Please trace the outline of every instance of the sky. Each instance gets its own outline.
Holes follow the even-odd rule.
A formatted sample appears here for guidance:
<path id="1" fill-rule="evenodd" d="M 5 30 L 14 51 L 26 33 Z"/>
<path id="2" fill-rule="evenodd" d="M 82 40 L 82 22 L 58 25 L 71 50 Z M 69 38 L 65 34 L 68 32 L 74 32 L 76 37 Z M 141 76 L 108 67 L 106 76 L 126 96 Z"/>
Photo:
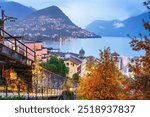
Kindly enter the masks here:
<path id="1" fill-rule="evenodd" d="M 32 7 L 38 10 L 38 9 L 42 9 L 48 7 L 52 5 L 58 6 L 72 21 L 72 22 L 81 27 L 84 28 L 89 24 L 95 20 L 112 20 L 116 19 L 121 20 L 127 19 L 128 17 L 135 16 L 142 13 L 146 11 L 146 9 L 143 5 L 144 0 L 6 0 L 9 1 L 14 1 L 22 4 L 28 6 Z"/>

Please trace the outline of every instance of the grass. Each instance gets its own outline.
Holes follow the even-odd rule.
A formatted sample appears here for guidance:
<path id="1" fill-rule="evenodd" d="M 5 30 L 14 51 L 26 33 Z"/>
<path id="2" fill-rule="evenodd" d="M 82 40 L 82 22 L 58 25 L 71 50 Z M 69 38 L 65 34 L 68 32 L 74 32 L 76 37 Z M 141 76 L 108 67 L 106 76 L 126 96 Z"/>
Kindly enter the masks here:
<path id="1" fill-rule="evenodd" d="M 4 97 L 0 96 L 0 100 L 26 100 L 26 98 L 22 96 L 12 96 Z"/>

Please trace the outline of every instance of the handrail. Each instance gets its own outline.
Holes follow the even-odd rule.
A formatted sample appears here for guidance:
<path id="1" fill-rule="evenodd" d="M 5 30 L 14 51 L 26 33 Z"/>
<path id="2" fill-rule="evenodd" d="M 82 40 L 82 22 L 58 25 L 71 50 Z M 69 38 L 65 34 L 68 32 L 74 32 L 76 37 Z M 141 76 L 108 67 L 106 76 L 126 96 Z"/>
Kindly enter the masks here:
<path id="1" fill-rule="evenodd" d="M 34 60 L 32 61 L 35 61 L 36 55 L 35 51 L 34 51 L 30 48 L 25 45 L 25 44 L 18 40 L 16 38 L 5 31 L 0 27 L 0 30 L 6 34 L 8 35 L 6 36 L 8 36 L 13 39 L 14 39 L 14 42 L 13 42 L 8 39 L 4 37 L 5 41 L 6 40 L 15 46 L 15 50 L 17 50 L 17 47 L 23 51 L 24 52 L 23 55 L 28 58 L 28 55 L 31 55 L 32 56 Z M 17 45 L 17 43 L 22 45 L 23 47 L 23 48 Z M 32 53 L 34 54 L 31 54 Z M 30 59 L 30 58 L 29 57 L 29 59 Z"/>

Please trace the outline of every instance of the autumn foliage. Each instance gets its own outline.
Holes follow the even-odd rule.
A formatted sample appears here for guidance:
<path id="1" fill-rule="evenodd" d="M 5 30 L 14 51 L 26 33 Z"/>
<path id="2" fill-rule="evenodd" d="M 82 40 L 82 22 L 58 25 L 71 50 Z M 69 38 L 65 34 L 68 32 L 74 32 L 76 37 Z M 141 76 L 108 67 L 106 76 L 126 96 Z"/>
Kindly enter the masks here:
<path id="1" fill-rule="evenodd" d="M 140 39 L 139 38 L 131 37 L 132 40 L 130 44 L 133 50 L 138 52 L 139 51 L 144 51 L 145 54 L 143 56 L 139 56 L 141 57 L 135 59 L 135 57 L 132 61 L 132 65 L 131 63 L 129 66 L 133 71 L 135 74 L 135 76 L 134 80 L 131 85 L 131 89 L 132 87 L 135 91 L 136 93 L 137 91 L 139 92 L 135 94 L 137 94 L 141 93 L 142 96 L 143 94 L 143 99 L 150 99 L 150 41 L 149 36 L 144 35 L 144 37 L 141 33 L 140 35 L 139 33 Z M 144 21 L 144 26 L 146 30 L 150 31 L 150 22 L 146 21 Z M 150 1 L 148 0 L 143 4 L 149 9 L 150 9 L 149 4 L 150 6 Z M 136 97 L 137 99 L 137 96 Z"/>
<path id="2" fill-rule="evenodd" d="M 2 73 L 3 73 L 4 80 L 5 82 L 4 83 L 6 87 L 7 85 L 8 90 L 10 90 L 14 92 L 16 92 L 18 90 L 22 91 L 26 91 L 27 89 L 27 85 L 22 79 L 18 78 L 14 69 L 10 68 L 11 69 L 3 69 Z"/>
<path id="3" fill-rule="evenodd" d="M 118 69 L 112 55 L 111 56 L 110 49 L 108 48 L 103 51 L 100 52 L 100 58 L 97 62 L 97 64 L 92 67 L 91 71 L 89 76 L 82 78 L 81 79 L 79 83 L 78 91 L 77 96 L 78 94 L 79 99 L 96 100 L 106 100 L 111 99 L 109 100 L 120 99 L 125 99 L 127 98 L 126 95 L 125 87 L 123 83 L 123 77 L 119 70 Z"/>

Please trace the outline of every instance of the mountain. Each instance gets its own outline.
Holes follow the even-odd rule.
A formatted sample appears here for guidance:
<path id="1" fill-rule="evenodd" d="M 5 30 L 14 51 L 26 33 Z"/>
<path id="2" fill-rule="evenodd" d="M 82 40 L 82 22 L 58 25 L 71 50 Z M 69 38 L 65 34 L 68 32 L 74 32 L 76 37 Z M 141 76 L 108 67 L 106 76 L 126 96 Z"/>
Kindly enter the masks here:
<path id="1" fill-rule="evenodd" d="M 74 25 L 75 26 L 75 24 L 73 24 L 69 18 L 60 10 L 62 9 L 60 9 L 56 6 L 53 6 L 46 8 L 38 11 L 30 15 L 28 18 L 39 17 L 44 16 L 48 16 L 49 18 L 58 19 L 64 19 L 64 23 L 71 25 Z"/>
<path id="2" fill-rule="evenodd" d="M 109 21 L 99 20 L 97 20 L 88 25 L 86 29 L 89 31 L 93 32 L 97 34 L 101 34 L 103 36 L 111 36 L 115 33 L 116 29 L 114 26 L 114 24 L 118 23 L 120 21 L 115 20 Z"/>
<path id="3" fill-rule="evenodd" d="M 16 24 L 12 26 L 7 26 L 7 31 L 9 31 L 9 32 L 19 36 L 24 35 L 24 37 L 28 38 L 31 40 L 52 39 L 50 38 L 61 38 L 59 37 L 66 38 L 70 37 L 77 38 L 89 38 L 100 37 L 96 35 L 95 34 L 80 28 L 73 23 L 72 22 L 57 6 L 52 6 L 44 9 L 42 9 L 31 14 L 22 20 L 23 21 L 16 22 Z"/>
<path id="4" fill-rule="evenodd" d="M 98 35 L 107 36 L 127 36 L 127 34 L 138 36 L 139 33 L 145 34 L 149 34 L 147 30 L 146 31 L 144 27 L 143 26 L 143 20 L 145 21 L 149 21 L 150 15 L 149 17 L 149 13 L 143 13 L 137 16 L 131 17 L 123 21 L 116 20 L 106 21 L 101 20 L 97 20 L 88 25 L 86 29 L 89 31 L 93 32 Z"/>
<path id="5" fill-rule="evenodd" d="M 4 0 L 1 5 L 1 8 L 5 10 L 5 14 L 8 16 L 12 16 L 13 17 L 18 18 L 18 20 L 25 18 L 27 16 L 32 13 L 36 11 L 34 8 L 28 7 L 15 2 L 6 2 L 8 1 L 4 2 Z"/>

